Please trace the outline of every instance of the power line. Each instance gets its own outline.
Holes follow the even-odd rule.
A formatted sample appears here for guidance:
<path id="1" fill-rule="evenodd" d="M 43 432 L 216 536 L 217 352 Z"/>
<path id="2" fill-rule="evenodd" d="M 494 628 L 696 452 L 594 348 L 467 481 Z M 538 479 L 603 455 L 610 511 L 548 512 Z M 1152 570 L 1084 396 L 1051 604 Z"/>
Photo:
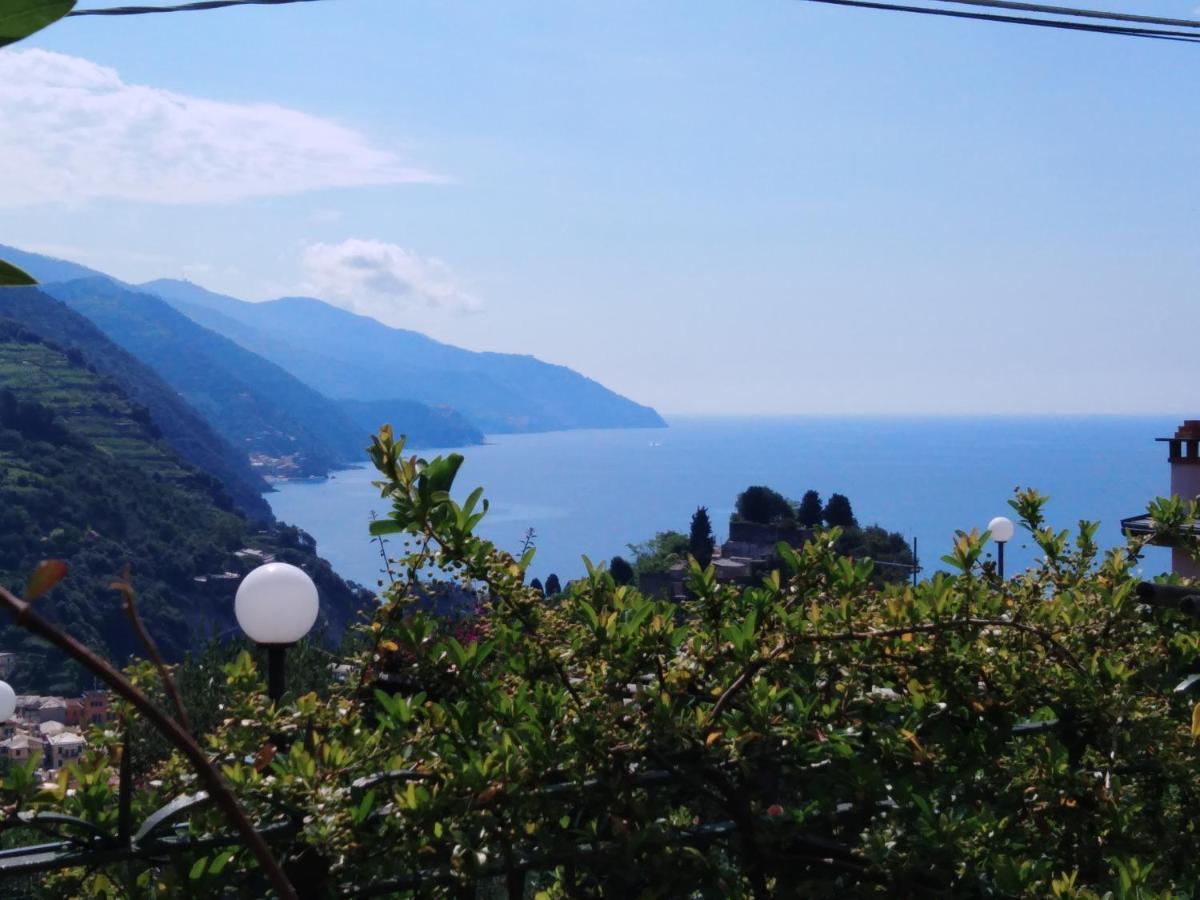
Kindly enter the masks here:
<path id="1" fill-rule="evenodd" d="M 257 5 L 280 5 L 298 3 L 318 2 L 318 0 L 196 0 L 198 1 L 171 6 L 136 6 L 97 8 L 74 10 L 66 15 L 71 16 L 121 16 L 209 10 L 222 8 Z"/>
<path id="2" fill-rule="evenodd" d="M 881 0 L 799 0 L 806 2 L 857 8 L 907 13 L 1083 32 L 1186 42 L 1200 42 L 1200 32 L 1180 31 L 1179 28 L 1200 29 L 1200 21 L 1165 18 L 1118 12 L 1091 10 L 1003 0 L 928 0 L 933 2 L 1094 20 L 1100 21 L 1079 21 L 992 13 L 972 12 L 924 6 L 915 6 Z M 320 0 L 196 0 L 191 2 L 170 6 L 130 6 L 74 10 L 67 16 L 121 16 L 198 11 L 257 5 L 267 6 L 316 2 Z M 1130 22 L 1129 26 L 1102 24 L 1103 21 Z M 1160 28 L 1136 27 L 1144 25 L 1167 26 Z"/>
<path id="3" fill-rule="evenodd" d="M 1120 21 L 1171 27 L 1200 28 L 1200 20 L 1166 18 L 1121 12 L 1080 9 L 1072 7 L 1049 6 L 1010 0 L 932 0 L 934 2 L 958 5 L 987 7 L 1017 11 L 1093 19 Z"/>
<path id="4" fill-rule="evenodd" d="M 952 18 L 1013 24 L 1085 32 L 1185 42 L 1200 42 L 1200 33 L 1186 31 L 1133 27 L 1032 17 L 971 12 L 930 7 L 906 5 L 880 0 L 799 0 L 806 2 L 857 8 L 910 13 Z"/>

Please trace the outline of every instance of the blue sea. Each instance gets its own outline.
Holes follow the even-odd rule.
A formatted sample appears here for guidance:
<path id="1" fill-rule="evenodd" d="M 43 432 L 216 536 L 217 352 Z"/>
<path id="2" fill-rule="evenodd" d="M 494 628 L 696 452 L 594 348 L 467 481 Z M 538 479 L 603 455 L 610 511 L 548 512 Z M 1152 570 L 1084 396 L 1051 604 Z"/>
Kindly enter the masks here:
<path id="1" fill-rule="evenodd" d="M 917 541 L 926 574 L 938 568 L 958 529 L 984 528 L 992 516 L 1012 513 L 1007 504 L 1016 486 L 1031 486 L 1050 496 L 1049 520 L 1056 527 L 1073 529 L 1080 519 L 1099 520 L 1102 544 L 1121 543 L 1119 519 L 1142 512 L 1151 498 L 1168 492 L 1169 474 L 1165 446 L 1153 440 L 1173 433 L 1181 417 L 1151 417 L 929 418 L 871 417 L 673 417 L 667 429 L 593 430 L 488 437 L 488 445 L 458 450 L 466 456 L 454 491 L 459 498 L 481 485 L 491 505 L 480 531 L 503 547 L 516 552 L 527 529 L 534 529 L 537 552 L 530 574 L 544 580 L 553 571 L 564 581 L 583 574 L 582 553 L 597 561 L 628 554 L 627 546 L 668 528 L 686 532 L 695 508 L 707 505 L 719 540 L 723 540 L 736 495 L 750 484 L 766 484 L 795 499 L 812 487 L 826 499 L 833 491 L 847 495 L 861 524 L 877 523 Z M 343 576 L 373 587 L 381 576 L 379 550 L 366 535 L 371 513 L 385 515 L 388 507 L 371 483 L 376 474 L 367 468 L 342 471 L 325 481 L 284 483 L 268 498 L 277 516 L 312 533 L 320 551 Z M 1032 563 L 1037 549 L 1020 530 L 1006 551 L 1008 572 Z M 1169 554 L 1155 549 L 1147 556 L 1143 571 L 1151 575 L 1169 567 Z M 419 451 L 427 458 L 445 451 Z"/>

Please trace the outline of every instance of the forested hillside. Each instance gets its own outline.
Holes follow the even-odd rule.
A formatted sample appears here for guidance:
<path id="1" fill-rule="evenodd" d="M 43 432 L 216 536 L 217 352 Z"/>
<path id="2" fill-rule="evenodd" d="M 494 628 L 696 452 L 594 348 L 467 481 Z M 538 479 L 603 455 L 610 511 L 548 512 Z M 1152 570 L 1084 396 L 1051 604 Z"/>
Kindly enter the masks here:
<path id="1" fill-rule="evenodd" d="M 21 323 L 35 333 L 52 338 L 56 345 L 73 353 L 73 358 L 111 379 L 127 397 L 144 407 L 165 440 L 183 459 L 212 476 L 213 495 L 219 504 L 221 494 L 227 494 L 237 508 L 257 519 L 268 521 L 272 518 L 270 508 L 261 495 L 268 487 L 260 476 L 252 470 L 245 455 L 229 445 L 174 391 L 143 363 L 108 339 L 92 322 L 36 288 L 5 288 L 0 293 L 0 316 Z"/>
<path id="2" fill-rule="evenodd" d="M 311 539 L 296 529 L 250 521 L 227 504 L 221 509 L 212 498 L 220 493 L 212 476 L 184 462 L 162 438 L 149 410 L 124 394 L 115 381 L 87 364 L 79 350 L 60 346 L 10 319 L 0 319 L 0 578 L 13 589 L 21 589 L 29 572 L 43 558 L 62 558 L 70 566 L 70 576 L 39 604 L 86 642 L 117 661 L 138 649 L 110 582 L 128 565 L 139 596 L 139 608 L 164 652 L 172 658 L 205 637 L 233 629 L 232 600 L 238 577 L 260 560 L 235 554 L 247 546 L 305 566 L 320 586 L 323 614 L 332 634 L 338 633 L 366 598 L 340 580 L 316 555 Z M 18 689 L 70 690 L 81 686 L 80 674 L 17 629 L 7 628 L 0 643 L 21 653 L 19 668 L 10 679 Z M 0 291 L 0 304 L 13 292 Z"/>
<path id="3" fill-rule="evenodd" d="M 265 473 L 304 476 L 323 475 L 332 469 L 360 462 L 371 431 L 378 423 L 363 428 L 345 410 L 277 366 L 227 338 L 197 324 L 156 296 L 132 290 L 104 277 L 48 285 L 43 289 L 95 323 L 108 337 L 148 365 L 206 419 L 234 447 L 257 460 Z"/>

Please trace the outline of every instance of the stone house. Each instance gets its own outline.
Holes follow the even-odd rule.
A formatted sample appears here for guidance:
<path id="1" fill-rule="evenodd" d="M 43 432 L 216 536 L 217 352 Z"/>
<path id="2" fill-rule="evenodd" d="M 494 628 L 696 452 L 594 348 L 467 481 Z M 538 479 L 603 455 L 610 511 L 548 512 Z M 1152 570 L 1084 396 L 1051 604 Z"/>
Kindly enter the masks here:
<path id="1" fill-rule="evenodd" d="M 75 761 L 81 756 L 87 745 L 86 739 L 81 735 L 74 732 L 65 731 L 58 734 L 48 735 L 45 739 L 45 768 L 55 770 L 68 763 Z"/>
<path id="2" fill-rule="evenodd" d="M 33 757 L 39 760 L 44 758 L 44 742 L 40 739 L 29 734 L 16 734 L 13 736 L 0 742 L 0 757 L 21 765 Z"/>
<path id="3" fill-rule="evenodd" d="M 39 705 L 36 715 L 39 723 L 51 721 L 66 724 L 67 716 L 67 701 L 61 697 L 44 697 Z"/>

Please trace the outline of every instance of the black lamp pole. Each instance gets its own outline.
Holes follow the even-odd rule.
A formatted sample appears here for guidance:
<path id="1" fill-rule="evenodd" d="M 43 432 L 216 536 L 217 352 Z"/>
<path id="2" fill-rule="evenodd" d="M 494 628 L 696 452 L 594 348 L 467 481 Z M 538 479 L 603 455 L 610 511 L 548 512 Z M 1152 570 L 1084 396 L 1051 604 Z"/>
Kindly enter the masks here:
<path id="1" fill-rule="evenodd" d="M 282 697 L 286 689 L 286 655 L 288 644 L 271 644 L 267 645 L 268 662 L 268 696 L 274 702 L 278 702 Z"/>
<path id="2" fill-rule="evenodd" d="M 997 543 L 998 549 L 998 572 L 1000 580 L 1003 581 L 1005 576 L 1004 560 L 1005 544 L 1007 543 L 1002 541 Z"/>

